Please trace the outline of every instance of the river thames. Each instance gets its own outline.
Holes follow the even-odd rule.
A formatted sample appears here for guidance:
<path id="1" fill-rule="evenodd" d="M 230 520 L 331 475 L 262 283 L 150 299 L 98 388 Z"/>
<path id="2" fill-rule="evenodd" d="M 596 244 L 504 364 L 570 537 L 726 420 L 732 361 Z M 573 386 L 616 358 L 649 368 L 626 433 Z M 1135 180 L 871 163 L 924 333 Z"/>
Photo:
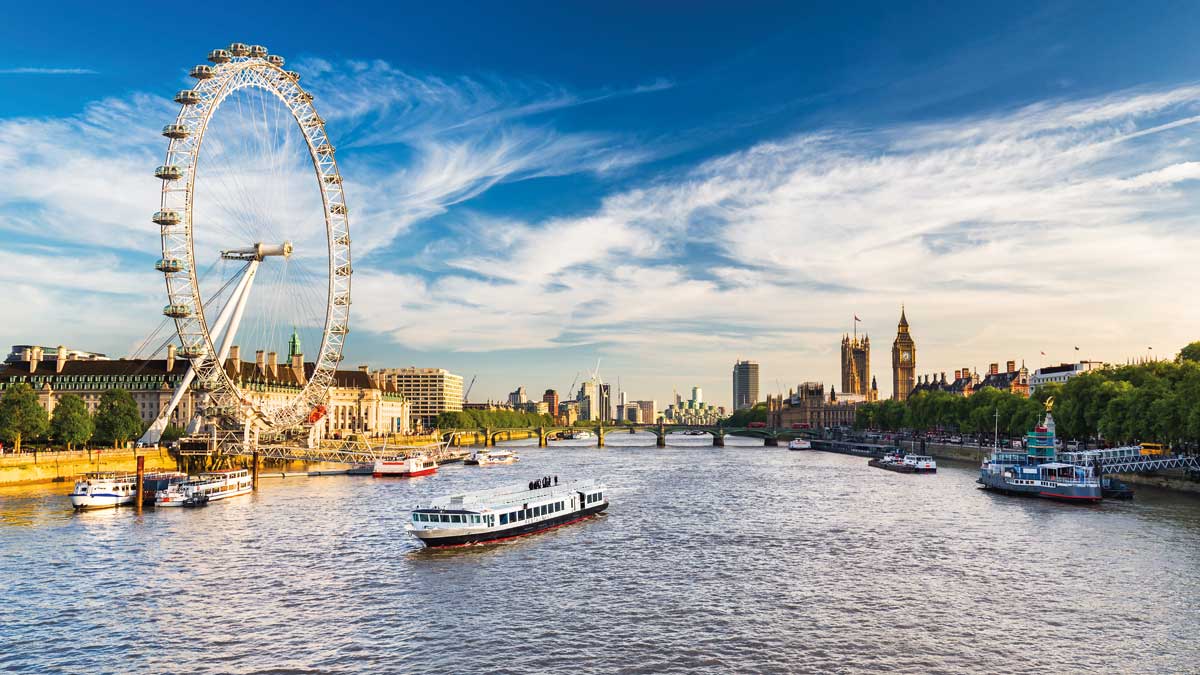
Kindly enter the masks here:
<path id="1" fill-rule="evenodd" d="M 731 437 L 724 449 L 708 447 L 708 437 L 671 437 L 672 448 L 656 449 L 653 436 L 610 434 L 606 450 L 586 446 L 525 447 L 517 465 L 493 467 L 444 466 L 436 476 L 402 481 L 353 476 L 264 479 L 258 493 L 197 509 L 117 510 L 72 514 L 64 494 L 69 484 L 0 490 L 0 671 L 39 673 L 856 673 L 863 672 L 950 673 L 1197 672 L 1200 662 L 1200 498 L 1140 488 L 1136 502 L 1078 506 L 995 495 L 976 490 L 974 466 L 942 464 L 937 476 L 904 475 L 868 468 L 864 459 L 819 452 L 793 452 Z M 402 530 L 410 508 L 435 496 L 543 477 L 604 479 L 611 507 L 597 519 L 492 546 L 426 551 Z"/>

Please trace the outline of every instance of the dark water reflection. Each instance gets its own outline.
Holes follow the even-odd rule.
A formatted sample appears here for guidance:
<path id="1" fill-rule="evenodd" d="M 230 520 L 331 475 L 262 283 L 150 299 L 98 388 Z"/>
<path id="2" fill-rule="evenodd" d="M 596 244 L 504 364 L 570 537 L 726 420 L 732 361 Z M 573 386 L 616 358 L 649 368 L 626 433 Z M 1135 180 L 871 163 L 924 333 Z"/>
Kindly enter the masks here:
<path id="1" fill-rule="evenodd" d="M 71 514 L 60 486 L 0 490 L 0 672 L 400 673 L 977 672 L 1197 672 L 1200 648 L 1200 499 L 1141 489 L 1137 502 L 1081 507 L 989 495 L 975 489 L 973 467 L 944 466 L 937 476 L 907 476 L 869 469 L 860 458 L 750 446 L 713 449 L 701 437 L 672 440 L 697 446 L 654 449 L 652 437 L 612 435 L 605 451 L 589 447 L 522 448 L 523 462 L 505 467 L 446 467 L 435 477 L 403 481 L 353 477 L 265 480 L 259 493 L 195 510 Z M 547 475 L 605 478 L 613 505 L 605 516 L 538 536 L 487 547 L 425 552 L 402 531 L 408 508 L 435 495 Z"/>

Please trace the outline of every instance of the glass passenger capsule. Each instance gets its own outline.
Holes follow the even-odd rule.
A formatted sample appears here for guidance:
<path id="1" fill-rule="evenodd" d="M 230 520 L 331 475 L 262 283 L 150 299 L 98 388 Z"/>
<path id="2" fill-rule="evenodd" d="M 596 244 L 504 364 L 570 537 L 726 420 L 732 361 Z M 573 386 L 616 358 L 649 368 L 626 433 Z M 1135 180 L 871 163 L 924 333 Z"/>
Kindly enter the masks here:
<path id="1" fill-rule="evenodd" d="M 339 334 L 346 335 L 349 331 L 348 327 L 343 324 L 335 324 L 330 327 L 330 332 L 333 334 Z"/>
<path id="2" fill-rule="evenodd" d="M 202 64 L 193 67 L 190 72 L 190 76 L 195 79 L 200 80 L 210 79 L 214 76 L 214 72 L 211 66 Z"/>
<path id="3" fill-rule="evenodd" d="M 309 128 L 313 128 L 322 126 L 324 124 L 324 120 L 318 115 L 315 114 L 310 117 L 304 119 L 302 123 L 304 127 Z"/>
<path id="4" fill-rule="evenodd" d="M 231 56 L 230 52 L 224 49 L 213 49 L 208 56 L 208 60 L 214 63 L 225 63 L 231 60 Z"/>
<path id="5" fill-rule="evenodd" d="M 272 65 L 282 68 L 285 62 L 284 58 L 280 56 L 276 55 L 270 55 L 266 57 L 266 61 Z"/>
<path id="6" fill-rule="evenodd" d="M 247 44 L 234 42 L 229 47 L 229 51 L 232 56 L 239 57 L 243 57 L 247 55 L 250 50 Z"/>
<path id="7" fill-rule="evenodd" d="M 155 223 L 166 226 L 179 224 L 181 219 L 179 212 L 172 209 L 165 209 L 155 212 L 152 219 Z"/>
<path id="8" fill-rule="evenodd" d="M 301 77 L 299 72 L 290 70 L 285 72 L 285 74 L 292 78 L 294 81 L 299 82 Z"/>
<path id="9" fill-rule="evenodd" d="M 181 178 L 183 174 L 183 170 L 180 167 L 172 165 L 164 165 L 156 168 L 154 173 L 155 177 L 164 180 L 177 180 Z"/>
<path id="10" fill-rule="evenodd" d="M 203 346 L 193 345 L 191 346 L 185 346 L 179 349 L 177 353 L 179 357 L 186 359 L 191 359 L 198 358 L 204 355 L 205 351 Z"/>
<path id="11" fill-rule="evenodd" d="M 331 174 L 323 176 L 323 182 L 329 185 L 337 185 L 342 183 L 342 179 L 340 174 Z"/>
<path id="12" fill-rule="evenodd" d="M 248 51 L 248 55 L 253 58 L 263 58 L 267 56 L 268 52 L 267 47 L 260 45 L 254 45 L 249 47 Z"/>
<path id="13" fill-rule="evenodd" d="M 334 304 L 338 306 L 347 306 L 351 304 L 351 301 L 349 295 L 337 295 L 334 300 Z"/>
<path id="14" fill-rule="evenodd" d="M 166 273 L 175 273 L 183 271 L 186 267 L 184 261 L 176 258 L 163 258 L 156 262 L 155 267 L 158 271 Z"/>
<path id="15" fill-rule="evenodd" d="M 176 139 L 180 139 L 187 138 L 190 134 L 190 130 L 186 125 L 180 124 L 168 124 L 162 128 L 162 135 L 169 138 Z"/>
<path id="16" fill-rule="evenodd" d="M 348 234 L 344 234 L 335 238 L 334 243 L 341 246 L 347 246 L 351 243 L 351 239 Z"/>
<path id="17" fill-rule="evenodd" d="M 175 96 L 174 101 L 183 105 L 193 105 L 199 103 L 200 99 L 200 96 L 198 92 L 194 90 L 180 90 Z"/>
<path id="18" fill-rule="evenodd" d="M 168 317 L 177 319 L 190 317 L 191 313 L 190 308 L 186 305 L 171 304 L 165 306 L 163 309 L 163 314 Z"/>

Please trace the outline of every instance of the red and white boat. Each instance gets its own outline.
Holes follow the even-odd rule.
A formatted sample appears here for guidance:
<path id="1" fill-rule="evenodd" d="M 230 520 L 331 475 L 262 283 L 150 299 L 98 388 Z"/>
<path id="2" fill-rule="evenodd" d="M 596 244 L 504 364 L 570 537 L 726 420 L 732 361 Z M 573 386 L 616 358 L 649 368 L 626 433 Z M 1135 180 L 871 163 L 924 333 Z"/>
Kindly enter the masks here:
<path id="1" fill-rule="evenodd" d="M 400 477 L 404 478 L 430 475 L 436 473 L 438 466 L 435 460 L 430 459 L 423 455 L 416 455 L 406 458 L 379 459 L 374 462 L 373 477 Z"/>

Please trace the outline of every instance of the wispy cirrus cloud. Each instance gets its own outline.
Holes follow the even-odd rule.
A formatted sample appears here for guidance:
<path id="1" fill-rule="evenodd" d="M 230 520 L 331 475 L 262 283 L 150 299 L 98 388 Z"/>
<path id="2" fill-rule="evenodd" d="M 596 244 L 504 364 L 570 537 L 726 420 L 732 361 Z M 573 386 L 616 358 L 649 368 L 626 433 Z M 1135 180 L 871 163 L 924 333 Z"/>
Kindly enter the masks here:
<path id="1" fill-rule="evenodd" d="M 1195 182 L 1200 176 L 1191 123 L 1200 105 L 1200 89 L 1189 86 L 1163 91 L 1127 91 L 1096 99 L 1048 102 L 988 115 L 849 132 L 829 128 L 761 144 L 707 161 L 679 174 L 647 179 L 643 187 L 611 194 L 594 213 L 532 222 L 480 219 L 455 236 L 471 242 L 471 253 L 450 258 L 440 277 L 419 282 L 417 303 L 372 296 L 369 282 L 359 304 L 366 327 L 390 334 L 400 343 L 421 348 L 512 349 L 570 344 L 607 344 L 614 353 L 640 352 L 649 363 L 672 358 L 678 345 L 688 343 L 688 358 L 722 368 L 732 349 L 787 361 L 795 371 L 833 376 L 835 338 L 845 314 L 854 311 L 891 332 L 901 302 L 919 319 L 923 368 L 945 368 L 952 358 L 973 362 L 1037 355 L 1050 340 L 1085 335 L 1098 354 L 1114 355 L 1144 340 L 1147 328 L 1173 348 L 1197 328 L 1167 319 L 1180 309 L 1178 291 L 1200 285 L 1200 272 L 1192 262 L 1200 252 L 1200 231 L 1191 224 L 1200 199 Z M 382 318 L 385 309 L 406 317 L 401 325 Z M 697 316 L 713 329 L 696 333 Z M 717 327 L 743 326 L 732 334 Z M 382 285 L 413 283 L 401 278 Z"/>

